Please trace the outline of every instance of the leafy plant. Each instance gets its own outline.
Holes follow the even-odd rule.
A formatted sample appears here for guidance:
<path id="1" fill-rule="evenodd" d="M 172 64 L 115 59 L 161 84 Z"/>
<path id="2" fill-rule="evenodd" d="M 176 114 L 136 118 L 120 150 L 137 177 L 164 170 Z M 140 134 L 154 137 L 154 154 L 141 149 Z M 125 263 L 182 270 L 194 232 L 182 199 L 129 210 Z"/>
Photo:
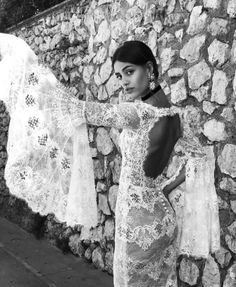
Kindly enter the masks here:
<path id="1" fill-rule="evenodd" d="M 43 11 L 60 3 L 64 1 L 65 0 L 20 0 L 22 1 L 14 0 L 0 0 L 0 4 L 2 5 L 2 15 L 0 15 L 0 31 L 3 31 L 8 27 L 15 25 L 22 21 L 31 17 Z"/>

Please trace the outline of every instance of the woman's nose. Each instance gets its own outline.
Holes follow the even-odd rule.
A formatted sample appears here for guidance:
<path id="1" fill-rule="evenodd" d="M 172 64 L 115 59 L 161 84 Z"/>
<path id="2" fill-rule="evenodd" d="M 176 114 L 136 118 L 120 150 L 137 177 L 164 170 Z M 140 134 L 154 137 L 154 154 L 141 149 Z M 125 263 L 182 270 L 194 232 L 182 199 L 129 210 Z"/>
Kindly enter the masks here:
<path id="1" fill-rule="evenodd" d="M 129 84 L 129 80 L 127 78 L 123 78 L 122 81 L 122 85 L 125 89 L 126 86 L 127 88 Z"/>

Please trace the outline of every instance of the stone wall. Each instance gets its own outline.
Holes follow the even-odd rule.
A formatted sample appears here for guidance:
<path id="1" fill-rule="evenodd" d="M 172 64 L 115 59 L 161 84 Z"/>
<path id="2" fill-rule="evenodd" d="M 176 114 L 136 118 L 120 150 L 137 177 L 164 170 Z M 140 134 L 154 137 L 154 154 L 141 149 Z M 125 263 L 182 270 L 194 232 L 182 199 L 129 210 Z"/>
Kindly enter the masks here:
<path id="1" fill-rule="evenodd" d="M 213 145 L 216 158 L 215 183 L 219 201 L 221 229 L 221 250 L 206 261 L 180 256 L 178 260 L 179 286 L 230 287 L 235 286 L 236 278 L 236 132 L 236 77 L 235 73 L 236 61 L 236 0 L 120 0 L 98 0 L 84 2 L 66 1 L 65 5 L 35 18 L 9 31 L 25 39 L 42 60 L 48 64 L 62 82 L 69 85 L 73 91 L 90 100 L 117 103 L 121 93 L 117 81 L 112 73 L 110 57 L 119 44 L 128 39 L 138 39 L 146 42 L 152 49 L 159 63 L 162 86 L 168 98 L 172 104 L 188 108 L 190 112 L 189 123 L 198 126 L 201 143 Z M 83 228 L 73 230 L 55 222 L 52 215 L 45 218 L 42 231 L 45 236 L 62 247 L 67 246 L 73 253 L 93 262 L 95 266 L 112 274 L 112 264 L 114 248 L 115 205 L 120 171 L 121 157 L 119 147 L 119 131 L 113 128 L 95 127 L 89 126 L 89 138 L 93 156 L 100 221 L 98 227 L 90 231 Z M 8 119 L 2 104 L 0 111 L 1 139 L 0 154 L 4 162 L 6 157 L 5 149 Z M 0 200 L 4 206 L 18 208 L 17 201 L 6 192 L 3 178 L 1 184 L 2 195 Z M 29 211 L 24 214 L 24 226 L 32 222 Z M 176 169 L 174 159 L 170 165 L 170 170 Z M 1 162 L 1 176 L 3 173 L 3 162 Z"/>

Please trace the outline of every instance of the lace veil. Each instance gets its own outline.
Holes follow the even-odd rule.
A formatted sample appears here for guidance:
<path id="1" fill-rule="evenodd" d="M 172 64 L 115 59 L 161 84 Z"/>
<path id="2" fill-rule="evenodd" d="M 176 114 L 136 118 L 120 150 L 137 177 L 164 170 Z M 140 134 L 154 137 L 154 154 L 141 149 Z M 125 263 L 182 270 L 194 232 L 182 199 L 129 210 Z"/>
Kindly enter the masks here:
<path id="1" fill-rule="evenodd" d="M 5 170 L 5 179 L 11 193 L 27 202 L 29 206 L 34 212 L 38 212 L 42 215 L 53 213 L 58 220 L 70 226 L 81 224 L 88 228 L 97 226 L 98 221 L 96 194 L 94 182 L 93 164 L 89 146 L 87 126 L 84 118 L 75 128 L 66 114 L 58 109 L 53 110 L 48 90 L 57 88 L 58 93 L 61 87 L 57 85 L 57 81 L 53 74 L 39 63 L 36 55 L 24 41 L 12 35 L 0 34 L 0 83 L 1 89 L 0 100 L 4 101 L 11 118 L 9 127 L 7 148 L 8 158 Z M 57 121 L 54 116 L 56 111 Z"/>

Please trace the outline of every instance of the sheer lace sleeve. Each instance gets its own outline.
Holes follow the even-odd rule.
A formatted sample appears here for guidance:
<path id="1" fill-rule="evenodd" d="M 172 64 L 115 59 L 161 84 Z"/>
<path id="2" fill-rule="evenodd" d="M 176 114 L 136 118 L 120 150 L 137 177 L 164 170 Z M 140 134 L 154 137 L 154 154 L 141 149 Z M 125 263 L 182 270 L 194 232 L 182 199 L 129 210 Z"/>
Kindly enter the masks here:
<path id="1" fill-rule="evenodd" d="M 61 83 L 57 82 L 57 89 L 52 89 L 53 97 L 50 95 L 53 100 L 53 104 L 56 108 L 55 110 L 63 113 L 62 115 L 56 114 L 55 117 L 57 119 L 69 116 L 70 121 L 77 127 L 80 123 L 80 119 L 86 119 L 86 122 L 93 125 L 100 126 L 114 127 L 118 129 L 124 129 L 122 128 L 131 129 L 148 128 L 151 122 L 156 121 L 160 117 L 171 115 L 173 115 L 177 112 L 175 107 L 169 108 L 158 108 L 140 101 L 134 102 L 124 102 L 117 104 L 96 102 L 79 100 L 78 98 L 71 93 L 69 89 L 64 87 Z"/>
<path id="2" fill-rule="evenodd" d="M 137 129 L 140 125 L 140 118 L 137 111 L 137 107 L 135 103 L 124 103 L 116 104 L 106 103 L 90 102 L 86 102 L 85 107 L 85 116 L 88 123 L 95 125 L 107 126 L 114 127 L 119 129 L 124 128 Z"/>
<path id="3" fill-rule="evenodd" d="M 54 110 L 54 117 L 57 122 L 61 118 L 64 120 L 57 123 L 61 129 L 65 125 L 65 129 L 68 124 L 64 122 L 65 117 L 72 122 L 73 126 L 79 126 L 85 120 L 89 124 L 100 126 L 115 127 L 113 128 L 121 129 L 125 128 L 132 129 L 137 129 L 141 126 L 141 121 L 140 104 L 132 102 L 128 103 L 128 102 L 116 104 L 108 103 L 104 103 L 80 100 L 77 96 L 72 94 L 72 93 L 69 89 L 65 87 L 59 82 L 56 83 L 57 87 L 50 90 L 53 94 L 48 96 L 52 100 L 49 106 Z"/>

